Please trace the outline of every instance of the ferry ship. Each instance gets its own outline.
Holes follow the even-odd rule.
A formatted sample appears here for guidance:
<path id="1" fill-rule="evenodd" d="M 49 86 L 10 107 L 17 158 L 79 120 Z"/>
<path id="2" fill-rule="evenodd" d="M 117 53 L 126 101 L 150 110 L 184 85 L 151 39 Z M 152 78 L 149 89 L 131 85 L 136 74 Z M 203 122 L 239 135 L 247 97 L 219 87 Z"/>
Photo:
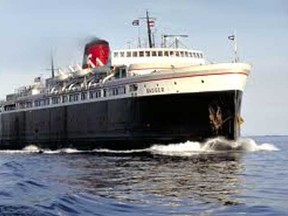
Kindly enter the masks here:
<path id="1" fill-rule="evenodd" d="M 251 69 L 251 65 L 237 61 L 229 63 L 206 63 L 203 52 L 198 50 L 181 48 L 177 45 L 179 41 L 176 36 L 175 46 L 169 48 L 165 42 L 161 47 L 155 47 L 151 38 L 151 20 L 147 11 L 146 16 L 149 46 L 145 48 L 140 47 L 131 49 L 111 50 L 108 41 L 96 39 L 86 44 L 82 66 L 69 67 L 69 71 L 64 72 L 60 70 L 57 75 L 52 62 L 51 77 L 45 80 L 37 77 L 32 85 L 19 88 L 15 93 L 7 95 L 5 100 L 0 103 L 0 149 L 19 149 L 32 144 L 42 148 L 56 149 L 70 147 L 81 149 L 107 148 L 114 149 L 126 149 L 143 148 L 156 144 L 164 144 L 184 142 L 188 140 L 203 141 L 208 138 L 221 136 L 234 141 L 240 134 L 240 125 L 242 120 L 240 115 L 242 94 Z M 166 40 L 170 35 L 163 35 Z"/>

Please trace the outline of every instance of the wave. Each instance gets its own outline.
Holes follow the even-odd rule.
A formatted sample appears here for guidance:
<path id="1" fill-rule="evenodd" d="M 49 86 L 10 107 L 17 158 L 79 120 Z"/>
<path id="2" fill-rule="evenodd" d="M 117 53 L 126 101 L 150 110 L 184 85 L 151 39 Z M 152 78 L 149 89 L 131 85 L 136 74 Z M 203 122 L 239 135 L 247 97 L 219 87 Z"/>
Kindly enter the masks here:
<path id="1" fill-rule="evenodd" d="M 88 150 L 79 150 L 72 148 L 65 148 L 56 150 L 42 149 L 35 145 L 31 145 L 27 146 L 21 150 L 0 150 L 0 153 L 14 154 L 17 153 L 32 153 L 55 154 L 68 154 L 91 153 L 99 153 L 122 154 L 147 153 L 158 154 L 176 156 L 188 156 L 200 154 L 218 153 L 225 152 L 247 152 L 270 151 L 278 151 L 279 149 L 274 145 L 269 143 L 257 144 L 253 139 L 249 138 L 240 138 L 235 141 L 229 141 L 221 137 L 209 139 L 204 142 L 188 141 L 181 143 L 170 144 L 166 145 L 160 144 L 155 144 L 149 148 L 143 149 L 119 150 L 100 149 Z"/>
<path id="2" fill-rule="evenodd" d="M 17 153 L 20 154 L 27 154 L 36 153 L 53 154 L 62 154 L 60 153 L 66 154 L 81 153 L 90 152 L 88 151 L 83 151 L 72 148 L 66 148 L 55 150 L 46 149 L 42 149 L 35 145 L 29 145 L 20 150 L 0 150 L 0 153 L 13 154 Z"/>
<path id="3" fill-rule="evenodd" d="M 126 154 L 137 153 L 141 153 L 149 151 L 149 149 L 138 149 L 122 150 L 118 150 L 102 149 L 95 149 L 90 152 L 99 153 L 113 153 Z"/>
<path id="4" fill-rule="evenodd" d="M 22 154 L 29 153 L 37 153 L 41 152 L 41 149 L 39 148 L 35 145 L 31 145 L 27 146 L 20 150 L 0 150 L 0 153 L 12 154 L 19 153 L 19 154 L 24 153 Z"/>
<path id="5" fill-rule="evenodd" d="M 240 150 L 249 152 L 266 151 L 278 151 L 281 150 L 274 145 L 269 143 L 257 144 L 253 139 L 247 138 L 239 138 L 236 142 L 237 145 L 239 146 Z"/>
<path id="6" fill-rule="evenodd" d="M 189 156 L 194 155 L 214 153 L 233 152 L 246 152 L 269 151 L 278 151 L 278 148 L 272 144 L 266 143 L 261 144 L 257 144 L 253 139 L 247 138 L 240 138 L 235 141 L 230 141 L 225 139 L 221 137 L 209 139 L 205 142 L 198 142 L 188 141 L 184 143 L 173 144 L 165 145 L 155 145 L 150 148 L 151 152 L 156 154 L 160 154 L 174 156 Z"/>
<path id="7" fill-rule="evenodd" d="M 90 151 L 79 150 L 72 148 L 63 148 L 61 149 L 55 150 L 43 149 L 39 150 L 42 151 L 39 153 L 48 154 L 72 154 L 83 153 L 87 153 L 85 152 L 89 153 Z"/>

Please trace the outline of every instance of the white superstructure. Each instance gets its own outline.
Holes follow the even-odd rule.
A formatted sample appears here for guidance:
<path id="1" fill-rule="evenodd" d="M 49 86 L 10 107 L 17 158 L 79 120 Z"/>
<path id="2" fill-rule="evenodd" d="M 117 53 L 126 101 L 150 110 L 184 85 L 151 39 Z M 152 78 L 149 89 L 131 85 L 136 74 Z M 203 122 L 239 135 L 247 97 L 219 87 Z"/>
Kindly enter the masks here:
<path id="1" fill-rule="evenodd" d="M 129 74 L 133 76 L 136 75 L 141 75 L 153 72 L 153 70 L 165 69 L 182 67 L 194 65 L 201 65 L 205 64 L 203 52 L 197 50 L 193 50 L 173 48 L 140 48 L 136 49 L 128 49 L 118 50 L 112 51 L 112 55 L 111 60 L 113 66 L 124 65 L 128 67 Z"/>
<path id="2" fill-rule="evenodd" d="M 151 63 L 155 64 L 159 63 L 168 62 L 172 63 L 176 66 L 179 64 L 194 65 L 201 64 L 205 64 L 205 62 L 202 51 L 194 50 L 183 49 L 173 48 L 139 48 L 137 49 L 130 49 L 116 50 L 112 51 L 112 65 L 125 65 L 129 66 L 132 64 L 147 63 L 147 64 Z"/>

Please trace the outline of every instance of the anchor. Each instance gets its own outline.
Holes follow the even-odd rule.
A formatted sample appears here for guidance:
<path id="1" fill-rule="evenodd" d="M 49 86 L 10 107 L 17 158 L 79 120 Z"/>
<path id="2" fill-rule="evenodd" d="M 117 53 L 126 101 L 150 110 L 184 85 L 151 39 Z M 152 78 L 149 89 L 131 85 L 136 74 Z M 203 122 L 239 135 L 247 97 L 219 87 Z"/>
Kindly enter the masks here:
<path id="1" fill-rule="evenodd" d="M 208 111 L 209 109 L 209 115 L 210 123 L 212 126 L 213 130 L 217 136 L 219 132 L 219 130 L 223 129 L 222 128 L 222 124 L 223 126 L 224 122 L 222 118 L 222 112 L 220 106 L 217 106 L 215 110 L 212 106 L 209 106 Z"/>

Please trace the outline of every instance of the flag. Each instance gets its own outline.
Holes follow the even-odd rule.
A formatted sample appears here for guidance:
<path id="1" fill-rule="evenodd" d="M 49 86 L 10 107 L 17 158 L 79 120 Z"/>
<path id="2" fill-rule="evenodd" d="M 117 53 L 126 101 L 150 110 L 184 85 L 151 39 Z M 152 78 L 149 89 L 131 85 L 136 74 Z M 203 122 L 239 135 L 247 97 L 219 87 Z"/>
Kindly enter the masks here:
<path id="1" fill-rule="evenodd" d="M 228 39 L 231 40 L 235 40 L 235 35 L 232 35 L 228 36 Z"/>
<path id="2" fill-rule="evenodd" d="M 139 20 L 137 19 L 135 20 L 133 20 L 132 23 L 133 26 L 139 26 Z"/>
<path id="3" fill-rule="evenodd" d="M 149 20 L 149 27 L 155 27 L 155 21 L 153 20 Z"/>

